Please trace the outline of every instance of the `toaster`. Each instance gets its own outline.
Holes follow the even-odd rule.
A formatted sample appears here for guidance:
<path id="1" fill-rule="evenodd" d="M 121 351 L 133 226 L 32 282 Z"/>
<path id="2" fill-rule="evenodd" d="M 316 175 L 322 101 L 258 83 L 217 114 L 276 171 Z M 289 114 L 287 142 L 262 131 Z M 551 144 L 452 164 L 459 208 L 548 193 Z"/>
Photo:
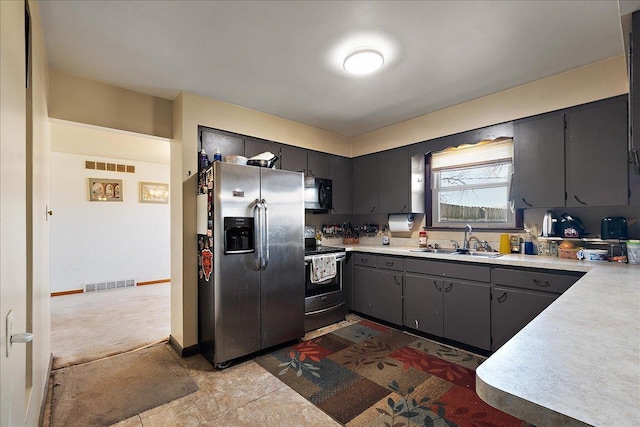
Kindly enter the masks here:
<path id="1" fill-rule="evenodd" d="M 627 222 L 625 217 L 603 217 L 601 221 L 601 240 L 614 239 L 628 239 L 628 229 Z"/>

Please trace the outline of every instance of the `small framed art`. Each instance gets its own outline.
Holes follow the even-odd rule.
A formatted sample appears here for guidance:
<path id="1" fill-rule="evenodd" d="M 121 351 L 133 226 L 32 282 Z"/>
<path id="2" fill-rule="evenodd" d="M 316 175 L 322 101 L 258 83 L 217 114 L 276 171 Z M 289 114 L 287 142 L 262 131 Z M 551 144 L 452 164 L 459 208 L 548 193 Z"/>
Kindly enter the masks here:
<path id="1" fill-rule="evenodd" d="M 110 179 L 88 178 L 89 200 L 91 202 L 122 202 L 123 200 L 122 193 L 123 195 L 122 180 L 116 179 Z"/>
<path id="2" fill-rule="evenodd" d="M 139 203 L 153 203 L 164 204 L 168 203 L 169 197 L 169 185 L 166 183 L 140 182 L 139 185 Z"/>

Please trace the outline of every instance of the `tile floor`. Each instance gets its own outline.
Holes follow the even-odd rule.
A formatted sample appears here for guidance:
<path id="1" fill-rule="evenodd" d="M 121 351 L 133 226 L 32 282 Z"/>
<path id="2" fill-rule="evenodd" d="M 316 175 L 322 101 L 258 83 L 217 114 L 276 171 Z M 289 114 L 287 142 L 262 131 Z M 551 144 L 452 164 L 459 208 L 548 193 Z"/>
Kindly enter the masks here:
<path id="1" fill-rule="evenodd" d="M 221 371 L 214 369 L 200 354 L 187 358 L 181 358 L 176 354 L 176 358 L 185 366 L 201 390 L 119 422 L 114 426 L 134 427 L 179 426 L 340 426 L 336 422 L 252 360 L 245 361 Z M 302 339 L 310 339 L 356 322 L 358 317 L 350 314 L 345 321 L 309 333 Z M 45 411 L 45 427 L 49 426 L 50 398 Z"/>
<path id="2" fill-rule="evenodd" d="M 161 406 L 137 415 L 114 425 L 122 427 L 193 426 L 340 426 L 336 422 L 252 360 L 247 361 L 221 371 L 215 370 L 200 354 L 187 358 L 181 358 L 180 362 L 187 368 L 199 387 L 199 391 Z M 347 320 L 307 334 L 304 339 L 310 339 L 348 325 L 358 320 L 358 316 L 348 315 Z"/>

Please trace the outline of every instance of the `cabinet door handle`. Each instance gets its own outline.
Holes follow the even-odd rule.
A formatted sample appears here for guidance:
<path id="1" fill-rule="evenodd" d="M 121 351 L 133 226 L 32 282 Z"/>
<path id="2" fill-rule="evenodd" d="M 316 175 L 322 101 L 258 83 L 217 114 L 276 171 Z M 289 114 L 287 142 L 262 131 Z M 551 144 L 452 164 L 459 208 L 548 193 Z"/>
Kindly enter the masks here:
<path id="1" fill-rule="evenodd" d="M 447 293 L 451 291 L 453 287 L 453 283 L 449 283 L 449 287 L 448 285 L 446 289 L 445 288 L 445 293 Z"/>
<path id="2" fill-rule="evenodd" d="M 419 323 L 417 319 L 415 321 L 415 328 L 418 329 L 419 329 Z"/>
<path id="3" fill-rule="evenodd" d="M 406 203 L 402 208 L 401 211 L 402 212 L 404 212 L 407 207 Z"/>
<path id="4" fill-rule="evenodd" d="M 374 206 L 373 206 L 370 211 L 370 213 L 373 213 L 375 211 L 376 207 Z"/>
<path id="5" fill-rule="evenodd" d="M 389 266 L 393 266 L 394 264 L 394 262 L 388 262 L 387 260 L 386 265 Z"/>
<path id="6" fill-rule="evenodd" d="M 537 285 L 541 287 L 549 287 L 550 285 L 550 283 L 546 280 L 542 280 L 532 279 L 536 285 Z"/>
<path id="7" fill-rule="evenodd" d="M 506 301 L 508 296 L 506 292 L 504 292 L 502 296 L 498 297 L 497 300 L 500 303 L 502 303 Z"/>
<path id="8" fill-rule="evenodd" d="M 396 284 L 397 285 L 402 285 L 402 280 L 401 278 L 399 282 L 396 275 L 394 275 L 394 281 Z"/>
<path id="9" fill-rule="evenodd" d="M 575 195 L 574 194 L 574 198 L 581 204 L 584 205 L 588 205 L 588 204 L 582 201 Z"/>
<path id="10" fill-rule="evenodd" d="M 361 258 L 361 262 L 364 264 L 368 263 L 368 259 Z"/>
<path id="11" fill-rule="evenodd" d="M 442 290 L 442 288 L 438 286 L 437 281 L 434 280 L 434 287 L 438 290 L 436 291 L 441 292 Z"/>
<path id="12" fill-rule="evenodd" d="M 525 198 L 522 198 L 523 201 L 527 206 L 532 207 L 534 206 L 528 202 L 527 202 Z"/>

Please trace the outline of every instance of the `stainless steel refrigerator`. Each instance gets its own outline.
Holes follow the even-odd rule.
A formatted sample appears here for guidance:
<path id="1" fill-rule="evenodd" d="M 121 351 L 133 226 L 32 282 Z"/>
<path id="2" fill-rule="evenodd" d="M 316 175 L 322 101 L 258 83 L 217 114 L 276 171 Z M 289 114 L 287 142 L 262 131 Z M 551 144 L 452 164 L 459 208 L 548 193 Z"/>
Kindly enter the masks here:
<path id="1" fill-rule="evenodd" d="M 304 217 L 304 186 L 302 173 L 219 162 L 214 162 L 211 168 L 205 171 L 203 179 L 206 198 L 199 206 L 199 222 L 205 224 L 201 217 L 206 212 L 206 234 L 199 234 L 199 284 L 198 288 L 199 312 L 199 344 L 202 354 L 216 367 L 224 367 L 232 360 L 275 345 L 300 338 L 304 335 L 304 256 L 303 239 Z M 204 233 L 203 226 L 199 226 L 199 233 Z"/>

